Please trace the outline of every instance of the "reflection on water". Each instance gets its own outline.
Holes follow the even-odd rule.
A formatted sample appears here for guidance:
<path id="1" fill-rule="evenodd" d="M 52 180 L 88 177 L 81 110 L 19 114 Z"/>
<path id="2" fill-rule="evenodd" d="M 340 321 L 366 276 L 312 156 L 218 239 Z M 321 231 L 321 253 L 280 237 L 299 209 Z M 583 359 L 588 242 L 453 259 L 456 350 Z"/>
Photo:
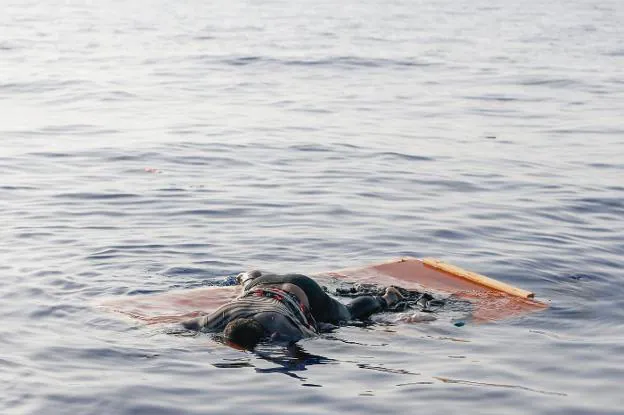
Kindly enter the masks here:
<path id="1" fill-rule="evenodd" d="M 445 383 L 454 384 L 459 384 L 466 385 L 488 387 L 501 388 L 505 388 L 518 389 L 547 395 L 566 396 L 568 394 L 557 392 L 552 392 L 534 389 L 523 386 L 502 384 L 490 383 L 471 381 L 456 379 L 452 379 L 440 377 L 434 377 L 437 379 Z"/>
<path id="2" fill-rule="evenodd" d="M 336 363 L 335 360 L 306 352 L 301 346 L 295 343 L 292 343 L 284 346 L 280 346 L 268 344 L 260 344 L 254 349 L 253 354 L 257 357 L 265 361 L 275 364 L 277 367 L 267 368 L 261 368 L 255 367 L 250 361 L 248 357 L 241 361 L 212 363 L 215 367 L 229 369 L 247 367 L 254 367 L 257 373 L 281 373 L 304 382 L 308 379 L 295 372 L 307 371 L 307 366 L 332 363 Z M 306 384 L 304 386 L 320 386 L 322 385 Z"/>
<path id="3" fill-rule="evenodd" d="M 307 382 L 309 378 L 302 376 L 299 372 L 307 371 L 309 366 L 331 364 L 352 364 L 359 369 L 370 370 L 390 374 L 421 376 L 422 374 L 399 368 L 394 368 L 348 360 L 343 361 L 309 353 L 300 345 L 296 343 L 291 343 L 287 345 L 280 346 L 273 344 L 261 344 L 252 352 L 252 356 L 267 362 L 273 363 L 276 367 L 266 368 L 256 367 L 252 362 L 250 357 L 241 357 L 211 364 L 216 368 L 223 369 L 230 369 L 253 368 L 256 373 L 265 374 L 280 373 L 303 382 Z M 465 380 L 436 376 L 431 378 L 447 384 L 457 384 L 481 387 L 516 389 L 547 395 L 567 396 L 566 393 L 541 390 L 525 386 Z M 394 385 L 400 387 L 418 385 L 432 385 L 434 381 L 413 381 Z M 320 387 L 324 385 L 309 383 L 302 383 L 302 386 L 311 386 Z M 452 359 L 465 359 L 467 356 L 447 356 Z M 369 395 L 369 391 L 359 396 Z"/>

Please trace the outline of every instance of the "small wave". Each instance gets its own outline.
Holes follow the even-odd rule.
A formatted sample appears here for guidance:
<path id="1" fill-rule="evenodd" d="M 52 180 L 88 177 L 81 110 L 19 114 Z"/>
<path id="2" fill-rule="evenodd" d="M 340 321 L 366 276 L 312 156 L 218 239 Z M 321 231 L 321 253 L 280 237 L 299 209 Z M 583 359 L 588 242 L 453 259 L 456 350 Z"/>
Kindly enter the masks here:
<path id="1" fill-rule="evenodd" d="M 386 367 L 379 365 L 373 365 L 365 363 L 358 363 L 357 366 L 362 369 L 364 369 L 376 371 L 386 373 L 406 375 L 420 375 L 420 373 L 412 372 L 402 369 L 395 369 Z"/>
<path id="2" fill-rule="evenodd" d="M 286 60 L 279 62 L 289 66 L 328 66 L 372 68 L 389 67 L 409 67 L 428 66 L 432 65 L 412 60 L 404 60 L 380 58 L 365 58 L 350 56 L 342 56 L 344 57 L 304 60 Z"/>
<path id="3" fill-rule="evenodd" d="M 23 93 L 31 93 L 40 94 L 45 92 L 60 91 L 66 91 L 68 88 L 88 84 L 81 80 L 65 80 L 61 81 L 49 79 L 45 80 L 21 82 L 0 83 L 0 93 L 12 93 L 16 94 Z"/>
<path id="4" fill-rule="evenodd" d="M 399 160 L 414 161 L 432 161 L 436 159 L 426 156 L 411 154 L 395 152 L 383 152 L 381 153 L 377 153 L 371 154 L 372 157 L 377 158 L 387 159 L 394 160 L 401 159 Z"/>
<path id="5" fill-rule="evenodd" d="M 568 395 L 565 393 L 555 392 L 540 390 L 523 386 L 517 385 L 513 385 L 481 382 L 441 377 L 433 377 L 445 383 L 452 384 L 460 384 L 473 386 L 490 387 L 516 389 L 542 394 L 549 395 L 564 396 Z"/>
<path id="6" fill-rule="evenodd" d="M 116 249 L 106 249 L 101 251 L 93 253 L 87 256 L 87 259 L 106 259 L 115 258 L 120 256 L 120 251 Z"/>
<path id="7" fill-rule="evenodd" d="M 288 148 L 290 149 L 305 152 L 331 152 L 334 150 L 330 148 L 329 147 L 317 144 L 300 144 L 298 145 L 293 145 Z"/>
<path id="8" fill-rule="evenodd" d="M 39 129 L 29 130 L 20 130 L 12 131 L 11 135 L 22 138 L 24 137 L 45 136 L 55 135 L 59 134 L 68 135 L 80 136 L 80 135 L 92 137 L 98 135 L 112 135 L 117 134 L 121 131 L 114 129 L 104 128 L 94 125 L 72 124 L 65 125 L 47 126 Z"/>
<path id="9" fill-rule="evenodd" d="M 168 245 L 156 244 L 138 244 L 136 245 L 116 245 L 112 248 L 115 249 L 120 250 L 141 251 L 146 250 L 150 250 L 166 248 L 167 246 Z M 203 244 L 191 244 L 194 245 L 204 246 Z"/>
<path id="10" fill-rule="evenodd" d="M 526 86 L 544 86 L 564 89 L 584 88 L 588 86 L 588 85 L 582 82 L 575 80 L 567 78 L 547 78 L 533 77 L 531 78 L 525 78 L 515 82 L 519 85 Z"/>
<path id="11" fill-rule="evenodd" d="M 414 59 L 371 58 L 352 56 L 347 56 L 325 57 L 313 59 L 284 59 L 259 56 L 245 56 L 226 58 L 221 58 L 213 56 L 200 55 L 194 58 L 201 61 L 221 63 L 226 65 L 233 66 L 266 65 L 291 66 L 316 67 L 371 68 L 403 68 L 426 67 L 431 66 L 436 64 L 430 62 L 418 61 Z"/>
<path id="12" fill-rule="evenodd" d="M 231 166 L 235 166 L 239 167 L 244 165 L 251 166 L 252 163 L 241 158 L 229 157 L 203 156 L 177 156 L 170 159 L 173 163 L 182 164 L 186 166 L 188 165 L 199 166 L 221 166 L 226 167 Z"/>
<path id="13" fill-rule="evenodd" d="M 485 94 L 483 95 L 467 95 L 462 97 L 463 99 L 472 100 L 484 101 L 497 102 L 546 102 L 548 99 L 540 97 L 518 96 L 514 96 L 498 94 Z"/>
<path id="14" fill-rule="evenodd" d="M 49 316 L 60 317 L 65 317 L 68 315 L 84 310 L 84 308 L 76 306 L 61 304 L 62 305 L 44 306 L 40 306 L 35 310 L 29 313 L 29 317 L 36 319 L 44 318 Z"/>
<path id="15" fill-rule="evenodd" d="M 186 276 L 191 275 L 196 275 L 205 276 L 208 274 L 213 275 L 206 270 L 207 269 L 192 267 L 171 267 L 166 270 L 163 274 L 167 276 L 178 276 L 182 275 Z"/>
<path id="16" fill-rule="evenodd" d="M 127 296 L 148 295 L 161 293 L 167 291 L 164 289 L 133 289 L 135 290 L 131 290 L 126 293 Z"/>
<path id="17" fill-rule="evenodd" d="M 440 179 L 436 180 L 427 181 L 426 183 L 449 190 L 460 192 L 465 192 L 467 193 L 484 191 L 489 190 L 484 187 L 478 186 L 475 184 L 466 181 L 456 180 L 451 180 Z"/>
<path id="18" fill-rule="evenodd" d="M 70 153 L 54 152 L 33 152 L 29 154 L 29 155 L 37 157 L 52 158 L 69 158 L 73 156 L 75 156 L 74 155 Z"/>
<path id="19" fill-rule="evenodd" d="M 624 49 L 618 49 L 606 53 L 605 55 L 608 56 L 612 56 L 617 57 L 624 56 Z"/>
<path id="20" fill-rule="evenodd" d="M 62 346 L 51 346 L 44 351 L 35 355 L 33 359 L 46 361 L 50 359 L 50 356 L 61 356 L 69 361 L 78 361 L 82 359 L 89 361 L 104 359 L 116 362 L 123 361 L 133 358 L 152 358 L 159 355 L 150 352 L 138 350 L 136 348 L 110 347 L 99 348 L 97 347 L 85 347 L 81 348 Z"/>
<path id="21" fill-rule="evenodd" d="M 592 168 L 605 169 L 612 169 L 619 170 L 624 169 L 624 164 L 603 163 L 588 163 L 587 166 Z"/>
<path id="22" fill-rule="evenodd" d="M 58 194 L 54 196 L 55 198 L 70 199 L 76 199 L 99 200 L 123 199 L 136 198 L 140 196 L 136 194 L 126 193 L 101 193 L 79 192 L 74 193 L 66 193 Z"/>
<path id="23" fill-rule="evenodd" d="M 586 135 L 590 134 L 595 135 L 620 135 L 624 134 L 624 129 L 606 127 L 602 129 L 588 128 L 564 128 L 548 129 L 544 131 L 553 134 L 578 135 Z"/>
<path id="24" fill-rule="evenodd" d="M 580 198 L 573 201 L 568 207 L 569 210 L 578 213 L 605 213 L 623 215 L 624 213 L 624 199 L 620 197 L 588 197 L 586 198 Z"/>
<path id="25" fill-rule="evenodd" d="M 146 161 L 156 159 L 161 157 L 162 155 L 161 153 L 153 152 L 137 152 L 135 153 L 118 153 L 111 155 L 105 157 L 105 161 L 111 162 L 126 161 Z"/>
<path id="26" fill-rule="evenodd" d="M 99 93 L 93 97 L 99 101 L 106 102 L 114 102 L 121 101 L 138 98 L 138 95 L 126 91 L 118 90 L 112 90 L 108 91 L 104 91 Z"/>
<path id="27" fill-rule="evenodd" d="M 186 215 L 195 216 L 222 217 L 229 218 L 234 218 L 248 213 L 250 209 L 233 207 L 231 208 L 209 209 L 201 209 L 179 210 L 174 211 L 167 214 L 170 216 L 188 216 Z"/>
<path id="28" fill-rule="evenodd" d="M 445 229 L 435 231 L 432 235 L 436 240 L 440 239 L 453 240 L 464 240 L 468 239 L 469 235 L 463 232 L 456 231 Z"/>
<path id="29" fill-rule="evenodd" d="M 17 190 L 35 190 L 39 189 L 37 187 L 29 186 L 22 186 L 4 185 L 0 185 L 0 190 L 10 190 L 8 191 Z"/>
<path id="30" fill-rule="evenodd" d="M 263 61 L 263 58 L 258 56 L 247 56 L 245 57 L 241 57 L 230 59 L 226 59 L 222 62 L 233 66 L 243 66 L 261 62 Z"/>

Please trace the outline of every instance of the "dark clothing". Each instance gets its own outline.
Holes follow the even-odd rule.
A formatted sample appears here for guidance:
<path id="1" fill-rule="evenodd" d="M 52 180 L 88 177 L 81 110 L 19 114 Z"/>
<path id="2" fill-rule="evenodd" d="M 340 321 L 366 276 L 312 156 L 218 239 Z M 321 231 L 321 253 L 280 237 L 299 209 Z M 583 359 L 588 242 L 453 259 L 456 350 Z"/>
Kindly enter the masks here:
<path id="1" fill-rule="evenodd" d="M 359 319 L 365 319 L 374 313 L 382 311 L 387 308 L 386 302 L 383 298 L 374 296 L 365 296 L 357 298 L 346 306 L 328 295 L 317 282 L 307 276 L 299 274 L 261 274 L 256 272 L 259 276 L 248 280 L 245 285 L 245 292 L 262 285 L 278 284 L 289 283 L 297 286 L 303 290 L 308 298 L 311 312 L 316 321 L 335 324 L 344 321 Z"/>
<path id="2" fill-rule="evenodd" d="M 377 296 L 362 296 L 345 305 L 331 297 L 312 278 L 299 274 L 263 274 L 258 271 L 238 275 L 244 277 L 239 280 L 243 285 L 243 294 L 236 299 L 223 305 L 212 313 L 192 319 L 182 323 L 185 328 L 193 330 L 223 331 L 230 322 L 242 318 L 252 318 L 262 325 L 267 336 L 294 341 L 304 338 L 316 336 L 322 331 L 322 323 L 338 324 L 349 320 L 366 319 L 374 313 L 386 310 L 387 306 L 385 299 Z M 309 308 L 301 302 L 297 295 L 275 286 L 288 283 L 299 287 L 307 296 Z"/>
<path id="3" fill-rule="evenodd" d="M 242 298 L 249 297 L 264 297 L 272 299 L 282 304 L 289 310 L 291 315 L 295 317 L 297 322 L 312 331 L 318 332 L 318 329 L 316 321 L 308 308 L 300 300 L 295 294 L 273 287 L 259 287 L 247 290 L 246 290 Z"/>
<path id="4" fill-rule="evenodd" d="M 311 337 L 318 334 L 316 323 L 309 314 L 307 309 L 296 296 L 279 289 L 271 287 L 260 287 L 245 291 L 244 295 L 231 302 L 224 304 L 212 313 L 189 320 L 182 323 L 185 328 L 193 330 L 204 330 L 220 332 L 232 321 L 241 318 L 253 318 L 263 325 L 277 319 L 281 322 L 281 331 L 289 333 L 281 333 L 294 340 L 307 337 Z M 269 326 L 264 328 L 268 330 Z"/>

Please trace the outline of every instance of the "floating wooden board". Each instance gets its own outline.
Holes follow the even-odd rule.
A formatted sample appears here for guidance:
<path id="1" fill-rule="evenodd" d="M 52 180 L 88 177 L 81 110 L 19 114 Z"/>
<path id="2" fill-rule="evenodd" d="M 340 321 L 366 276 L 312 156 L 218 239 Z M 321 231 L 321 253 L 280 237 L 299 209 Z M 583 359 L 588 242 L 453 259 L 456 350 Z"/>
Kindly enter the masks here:
<path id="1" fill-rule="evenodd" d="M 326 272 L 311 275 L 322 284 L 333 278 L 342 279 L 355 282 L 372 283 L 384 286 L 393 285 L 436 293 L 441 297 L 452 296 L 472 303 L 472 322 L 489 322 L 522 315 L 547 308 L 546 304 L 533 300 L 533 293 L 434 259 L 403 258 L 383 263 L 357 268 Z M 240 286 L 212 286 L 195 289 L 178 290 L 163 294 L 145 295 L 138 295 L 107 300 L 98 305 L 102 308 L 140 320 L 148 324 L 179 322 L 202 313 L 208 313 L 238 296 L 241 290 Z"/>

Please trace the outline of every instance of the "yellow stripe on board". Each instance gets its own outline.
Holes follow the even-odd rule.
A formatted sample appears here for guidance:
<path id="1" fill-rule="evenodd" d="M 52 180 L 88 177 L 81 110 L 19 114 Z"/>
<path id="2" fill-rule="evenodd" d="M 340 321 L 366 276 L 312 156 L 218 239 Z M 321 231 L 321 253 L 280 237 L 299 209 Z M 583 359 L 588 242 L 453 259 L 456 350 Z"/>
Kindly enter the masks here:
<path id="1" fill-rule="evenodd" d="M 534 293 L 510 285 L 482 275 L 469 271 L 463 269 L 459 267 L 445 263 L 435 258 L 423 258 L 422 262 L 426 265 L 446 272 L 471 281 L 476 283 L 505 293 L 523 298 L 534 298 Z"/>

